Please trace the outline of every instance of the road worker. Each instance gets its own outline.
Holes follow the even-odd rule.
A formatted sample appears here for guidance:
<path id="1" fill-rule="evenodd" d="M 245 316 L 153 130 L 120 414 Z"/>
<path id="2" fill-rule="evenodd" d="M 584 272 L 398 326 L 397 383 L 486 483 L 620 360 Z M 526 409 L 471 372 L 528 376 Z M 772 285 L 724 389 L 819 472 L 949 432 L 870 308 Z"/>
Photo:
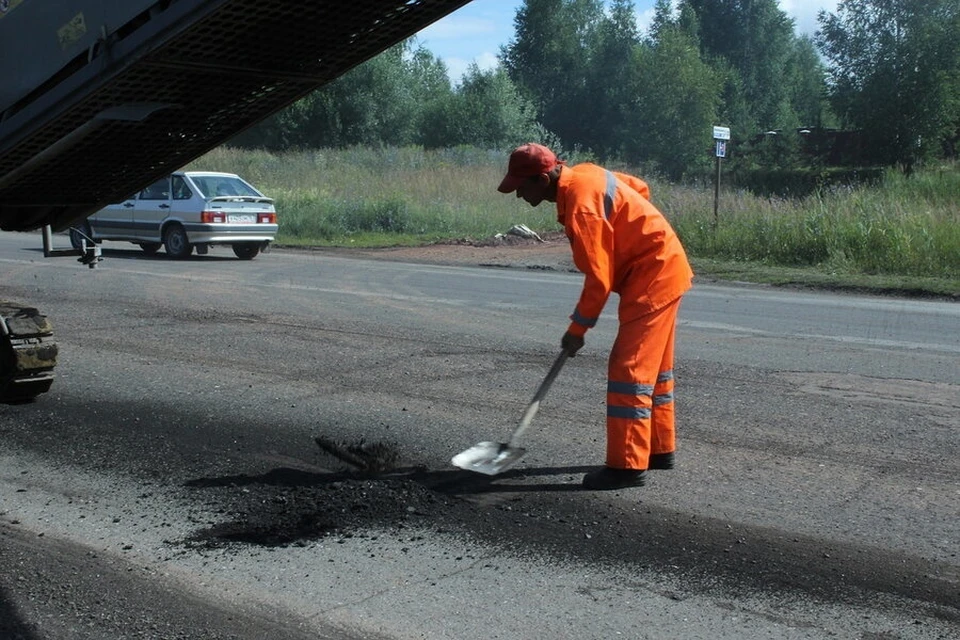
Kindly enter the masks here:
<path id="1" fill-rule="evenodd" d="M 558 219 L 570 241 L 575 265 L 585 276 L 582 291 L 560 344 L 573 356 L 583 347 L 586 331 L 594 326 L 611 292 L 619 293 L 618 332 L 609 357 L 607 391 L 607 432 L 606 465 L 583 476 L 583 486 L 589 489 L 617 489 L 644 485 L 648 469 L 672 469 L 675 449 L 674 368 L 675 326 L 682 296 L 692 285 L 693 274 L 679 239 L 662 213 L 649 201 L 649 186 L 638 178 L 589 163 L 568 166 L 547 147 L 531 142 L 515 149 L 509 159 L 507 173 L 497 189 L 503 193 L 515 193 L 535 208 L 544 200 L 556 203 Z"/>

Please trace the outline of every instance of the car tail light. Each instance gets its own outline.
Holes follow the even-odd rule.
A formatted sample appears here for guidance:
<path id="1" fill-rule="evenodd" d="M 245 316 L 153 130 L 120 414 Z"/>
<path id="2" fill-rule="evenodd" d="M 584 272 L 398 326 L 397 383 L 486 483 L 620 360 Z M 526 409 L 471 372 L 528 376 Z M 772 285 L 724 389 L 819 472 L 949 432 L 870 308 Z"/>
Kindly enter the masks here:
<path id="1" fill-rule="evenodd" d="M 201 223 L 222 223 L 226 222 L 226 215 L 224 212 L 216 211 L 201 211 Z"/>
<path id="2" fill-rule="evenodd" d="M 258 214 L 258 223 L 276 224 L 276 213 L 270 212 L 262 212 Z"/>

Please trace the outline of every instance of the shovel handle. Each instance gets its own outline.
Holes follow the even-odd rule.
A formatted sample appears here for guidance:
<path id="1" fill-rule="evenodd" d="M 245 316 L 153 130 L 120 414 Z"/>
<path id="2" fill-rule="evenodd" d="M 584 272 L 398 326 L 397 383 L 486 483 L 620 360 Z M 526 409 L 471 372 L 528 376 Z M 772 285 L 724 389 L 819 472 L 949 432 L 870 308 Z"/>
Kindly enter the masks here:
<path id="1" fill-rule="evenodd" d="M 536 391 L 531 401 L 527 407 L 518 427 L 510 437 L 509 446 L 512 446 L 527 429 L 532 421 L 538 410 L 541 402 L 562 368 L 565 362 L 570 356 L 569 352 L 565 347 L 557 357 L 548 373 Z"/>

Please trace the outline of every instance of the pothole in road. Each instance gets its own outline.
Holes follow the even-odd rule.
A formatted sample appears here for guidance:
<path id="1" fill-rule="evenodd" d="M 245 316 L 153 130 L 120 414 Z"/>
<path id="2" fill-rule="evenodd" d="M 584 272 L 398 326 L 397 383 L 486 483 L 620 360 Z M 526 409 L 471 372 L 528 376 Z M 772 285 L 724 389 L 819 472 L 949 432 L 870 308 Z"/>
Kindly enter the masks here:
<path id="1" fill-rule="evenodd" d="M 266 477 L 250 477 L 248 483 L 219 487 L 212 498 L 223 515 L 223 520 L 195 532 L 183 542 L 189 547 L 214 548 L 243 544 L 273 547 L 305 544 L 311 541 L 332 536 L 353 537 L 357 531 L 374 528 L 404 529 L 413 525 L 431 526 L 440 519 L 445 508 L 440 497 L 414 481 L 398 479 L 349 477 L 342 474 L 329 476 L 325 483 L 318 476 L 299 483 L 303 476 L 293 470 L 280 470 L 272 473 L 273 480 L 287 478 L 294 481 L 287 484 L 271 484 L 262 482 Z"/>
<path id="2" fill-rule="evenodd" d="M 365 530 L 401 530 L 410 528 L 442 530 L 449 529 L 444 523 L 463 521 L 459 510 L 470 510 L 469 504 L 431 488 L 435 476 L 445 477 L 453 472 L 428 473 L 424 468 L 401 468 L 399 451 L 393 444 L 374 442 L 344 443 L 322 438 L 316 438 L 322 451 L 353 467 L 348 471 L 323 473 L 282 467 L 261 475 L 243 475 L 197 479 L 187 483 L 186 487 L 205 491 L 208 509 L 220 518 L 186 537 L 181 543 L 188 548 L 212 549 L 241 545 L 252 545 L 272 547 L 307 544 L 312 541 L 331 537 L 350 538 Z"/>

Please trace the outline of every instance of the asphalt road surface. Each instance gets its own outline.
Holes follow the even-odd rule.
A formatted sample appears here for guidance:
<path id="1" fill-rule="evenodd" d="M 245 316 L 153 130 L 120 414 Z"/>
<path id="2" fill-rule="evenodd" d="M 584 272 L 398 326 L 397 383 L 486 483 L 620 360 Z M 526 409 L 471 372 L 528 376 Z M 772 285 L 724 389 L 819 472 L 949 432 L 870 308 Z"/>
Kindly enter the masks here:
<path id="1" fill-rule="evenodd" d="M 324 252 L 275 250 L 247 263 L 225 248 L 181 262 L 146 255 L 123 244 L 107 245 L 104 262 L 89 270 L 71 257 L 44 258 L 38 234 L 0 234 L 0 297 L 34 304 L 52 319 L 61 352 L 53 389 L 33 403 L 0 406 L 0 639 L 232 638 L 431 639 L 770 638 L 943 639 L 960 637 L 960 308 L 956 303 L 851 296 L 698 283 L 681 306 L 677 356 L 678 466 L 651 474 L 646 487 L 613 492 L 582 491 L 581 474 L 602 462 L 606 355 L 616 327 L 613 300 L 582 352 L 563 369 L 522 442 L 529 452 L 515 469 L 491 479 L 450 467 L 450 456 L 482 440 L 506 440 L 556 354 L 582 280 L 575 274 L 547 269 L 502 269 L 357 259 Z"/>

